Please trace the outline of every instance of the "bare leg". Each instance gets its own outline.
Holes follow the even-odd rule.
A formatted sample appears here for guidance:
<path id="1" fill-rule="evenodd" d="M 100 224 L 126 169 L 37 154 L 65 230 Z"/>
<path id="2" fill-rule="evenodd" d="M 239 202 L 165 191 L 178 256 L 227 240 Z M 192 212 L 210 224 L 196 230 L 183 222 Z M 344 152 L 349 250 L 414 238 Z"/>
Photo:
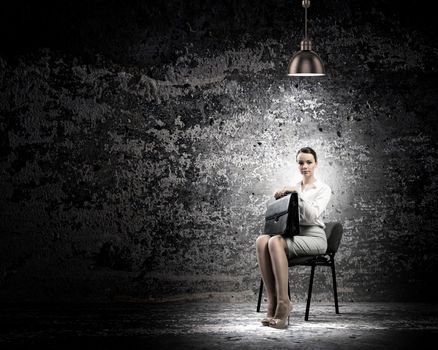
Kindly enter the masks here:
<path id="1" fill-rule="evenodd" d="M 260 235 L 256 241 L 256 250 L 258 262 L 263 281 L 268 295 L 268 304 L 267 317 L 274 317 L 277 304 L 277 295 L 275 287 L 275 281 L 274 274 L 271 263 L 271 258 L 269 253 L 268 244 L 271 236 L 267 235 Z"/>
<path id="2" fill-rule="evenodd" d="M 275 315 L 275 319 L 282 319 L 288 315 L 290 302 L 288 295 L 288 269 L 287 246 L 286 241 L 279 234 L 270 238 L 268 244 L 269 255 L 271 258 L 271 263 L 275 281 L 275 287 L 277 295 L 277 305 Z"/>

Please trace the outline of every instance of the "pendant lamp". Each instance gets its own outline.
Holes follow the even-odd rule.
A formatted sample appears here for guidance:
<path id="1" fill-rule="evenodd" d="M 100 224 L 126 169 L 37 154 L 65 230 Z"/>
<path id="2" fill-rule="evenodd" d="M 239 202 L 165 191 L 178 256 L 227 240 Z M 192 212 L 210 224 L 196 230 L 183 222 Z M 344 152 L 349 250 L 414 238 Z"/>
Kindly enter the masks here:
<path id="1" fill-rule="evenodd" d="M 310 0 L 303 0 L 302 5 L 305 10 L 305 33 L 304 38 L 301 42 L 301 50 L 295 53 L 292 57 L 289 63 L 288 70 L 288 76 L 325 76 L 325 69 L 322 61 L 318 54 L 312 50 L 312 44 L 307 34 L 307 8 L 310 7 Z"/>

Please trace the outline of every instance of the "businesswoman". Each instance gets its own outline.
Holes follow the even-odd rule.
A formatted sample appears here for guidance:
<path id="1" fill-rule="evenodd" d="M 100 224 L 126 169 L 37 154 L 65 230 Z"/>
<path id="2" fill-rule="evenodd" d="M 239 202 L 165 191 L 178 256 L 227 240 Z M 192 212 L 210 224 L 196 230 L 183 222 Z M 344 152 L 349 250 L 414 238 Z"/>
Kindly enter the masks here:
<path id="1" fill-rule="evenodd" d="M 328 185 L 315 178 L 314 172 L 318 164 L 316 152 L 311 147 L 303 147 L 297 153 L 296 158 L 299 170 L 302 176 L 302 180 L 293 186 L 288 186 L 276 191 L 274 195 L 275 200 L 293 192 L 297 192 L 298 198 L 300 234 L 289 238 L 278 235 L 273 236 L 262 234 L 256 239 L 256 251 L 259 267 L 268 297 L 267 315 L 262 321 L 263 325 L 275 328 L 285 328 L 293 307 L 288 295 L 288 260 L 295 257 L 306 255 L 312 255 L 325 253 L 327 246 L 326 236 L 324 231 L 325 225 L 322 220 L 322 214 L 328 205 L 331 195 L 331 190 Z"/>

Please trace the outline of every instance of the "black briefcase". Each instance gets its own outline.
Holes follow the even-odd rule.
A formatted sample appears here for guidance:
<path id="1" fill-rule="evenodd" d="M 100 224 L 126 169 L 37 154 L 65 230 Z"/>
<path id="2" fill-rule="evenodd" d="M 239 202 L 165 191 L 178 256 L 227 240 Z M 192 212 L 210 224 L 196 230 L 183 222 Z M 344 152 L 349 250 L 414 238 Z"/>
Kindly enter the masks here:
<path id="1" fill-rule="evenodd" d="M 279 234 L 287 237 L 291 237 L 299 234 L 300 230 L 299 225 L 298 200 L 298 194 L 294 192 L 269 203 L 265 215 L 265 222 L 264 233 L 270 235 L 275 235 Z"/>

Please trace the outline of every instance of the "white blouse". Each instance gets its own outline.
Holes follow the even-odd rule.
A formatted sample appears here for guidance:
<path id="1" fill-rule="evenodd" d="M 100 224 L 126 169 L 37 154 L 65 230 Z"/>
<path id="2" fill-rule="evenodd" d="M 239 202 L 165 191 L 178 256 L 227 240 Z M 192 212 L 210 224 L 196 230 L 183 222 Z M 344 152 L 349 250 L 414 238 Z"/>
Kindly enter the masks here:
<path id="1" fill-rule="evenodd" d="M 318 180 L 316 180 L 313 184 L 306 186 L 302 191 L 301 180 L 296 186 L 296 188 L 298 195 L 299 215 L 300 225 L 317 225 L 325 229 L 325 225 L 322 219 L 322 214 L 327 207 L 328 204 L 331 197 L 331 188 L 326 184 Z"/>

